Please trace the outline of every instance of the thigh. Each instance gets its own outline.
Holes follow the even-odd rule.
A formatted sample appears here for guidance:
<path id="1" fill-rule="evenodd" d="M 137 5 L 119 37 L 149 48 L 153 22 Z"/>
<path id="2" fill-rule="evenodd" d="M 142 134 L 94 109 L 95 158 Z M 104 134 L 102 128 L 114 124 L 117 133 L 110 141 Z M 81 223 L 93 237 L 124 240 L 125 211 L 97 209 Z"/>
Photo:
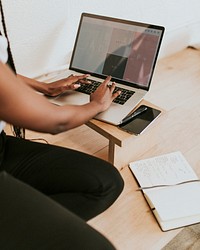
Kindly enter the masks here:
<path id="1" fill-rule="evenodd" d="M 109 241 L 79 218 L 55 202 L 34 189 L 5 173 L 0 173 L 0 198 L 1 202 L 0 211 L 0 249 L 16 250 L 27 249 L 32 250 L 39 249 L 44 250 L 81 249 L 115 249 Z"/>
<path id="2" fill-rule="evenodd" d="M 33 142 L 8 136 L 6 140 L 4 156 L 1 168 L 18 179 L 30 185 L 58 202 L 71 211 L 85 220 L 88 220 L 106 210 L 119 196 L 123 189 L 123 181 L 120 174 L 114 166 L 107 162 L 95 157 L 73 150 L 57 146 Z"/>
<path id="3" fill-rule="evenodd" d="M 86 191 L 88 192 L 93 191 L 100 186 L 105 187 L 109 185 L 117 185 L 122 186 L 123 182 L 119 173 L 114 166 L 107 162 L 87 154 L 77 151 L 52 145 L 28 141 L 29 140 L 19 139 L 8 135 L 6 142 L 6 148 L 1 168 L 17 178 L 29 184 L 46 194 L 50 195 L 60 191 L 73 192 Z"/>

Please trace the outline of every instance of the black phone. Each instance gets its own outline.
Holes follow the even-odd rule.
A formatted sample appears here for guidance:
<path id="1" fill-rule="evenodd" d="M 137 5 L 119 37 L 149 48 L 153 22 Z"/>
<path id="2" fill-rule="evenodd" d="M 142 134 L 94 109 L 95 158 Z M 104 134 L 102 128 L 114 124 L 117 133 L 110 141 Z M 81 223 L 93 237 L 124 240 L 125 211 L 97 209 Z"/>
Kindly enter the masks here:
<path id="1" fill-rule="evenodd" d="M 121 129 L 129 133 L 137 135 L 141 134 L 156 118 L 160 115 L 161 111 L 157 109 L 144 105 L 142 105 L 136 109 L 130 116 L 130 117 L 131 118 L 127 117 L 123 120 L 126 122 L 123 122 L 119 125 L 117 126 Z"/>

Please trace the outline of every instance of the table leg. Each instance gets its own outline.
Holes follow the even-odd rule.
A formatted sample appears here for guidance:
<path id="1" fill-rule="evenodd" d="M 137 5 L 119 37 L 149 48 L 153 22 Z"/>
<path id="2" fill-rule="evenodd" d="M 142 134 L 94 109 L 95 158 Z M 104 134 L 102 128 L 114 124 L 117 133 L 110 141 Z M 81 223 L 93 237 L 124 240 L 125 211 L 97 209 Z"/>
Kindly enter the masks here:
<path id="1" fill-rule="evenodd" d="M 111 140 L 109 140 L 108 156 L 108 161 L 113 164 L 114 164 L 115 152 L 115 146 L 116 146 L 114 142 Z"/>

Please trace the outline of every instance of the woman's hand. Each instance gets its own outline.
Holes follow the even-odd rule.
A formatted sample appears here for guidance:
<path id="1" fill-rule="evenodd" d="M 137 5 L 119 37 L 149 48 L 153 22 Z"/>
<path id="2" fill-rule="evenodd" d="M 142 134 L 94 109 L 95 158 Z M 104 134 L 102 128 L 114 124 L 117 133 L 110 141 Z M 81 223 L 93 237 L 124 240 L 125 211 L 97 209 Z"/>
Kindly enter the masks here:
<path id="1" fill-rule="evenodd" d="M 88 79 L 86 78 L 90 76 L 87 74 L 83 74 L 85 75 L 79 75 L 81 76 L 75 75 L 71 75 L 68 77 L 64 79 L 63 79 L 50 83 L 47 84 L 47 88 L 46 93 L 43 94 L 53 97 L 54 97 L 63 93 L 69 90 L 74 90 L 80 87 L 80 83 L 83 83 L 90 84 L 90 81 L 86 80 Z"/>
<path id="2" fill-rule="evenodd" d="M 115 86 L 115 82 L 111 83 L 110 84 L 111 76 L 108 76 L 104 82 L 99 86 L 95 92 L 90 95 L 90 101 L 98 103 L 101 107 L 101 112 L 106 110 L 111 104 L 114 99 L 122 92 L 118 91 L 114 93 Z"/>
<path id="3" fill-rule="evenodd" d="M 44 94 L 44 95 L 54 97 L 63 93 L 67 91 L 68 90 L 74 90 L 80 87 L 80 83 L 83 83 L 90 84 L 90 81 L 87 80 L 87 77 L 89 77 L 89 74 L 79 75 L 71 75 L 68 77 L 64 79 L 59 80 L 51 83 L 46 83 L 38 81 L 34 79 L 31 79 L 29 78 L 18 74 L 17 77 L 22 80 L 28 85 L 35 90 Z"/>

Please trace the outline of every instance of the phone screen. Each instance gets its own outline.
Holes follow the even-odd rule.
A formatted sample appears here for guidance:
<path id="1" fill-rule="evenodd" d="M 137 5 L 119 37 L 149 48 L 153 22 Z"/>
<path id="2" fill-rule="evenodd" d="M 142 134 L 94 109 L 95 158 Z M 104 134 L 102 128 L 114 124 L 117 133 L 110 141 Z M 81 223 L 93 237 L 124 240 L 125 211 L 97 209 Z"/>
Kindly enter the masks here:
<path id="1" fill-rule="evenodd" d="M 126 123 L 123 123 L 118 126 L 120 129 L 124 130 L 129 133 L 137 135 L 141 134 L 159 115 L 161 112 L 160 110 L 143 105 L 142 105 L 138 108 L 143 107 L 147 107 L 146 111 L 143 112 L 130 120 Z"/>

